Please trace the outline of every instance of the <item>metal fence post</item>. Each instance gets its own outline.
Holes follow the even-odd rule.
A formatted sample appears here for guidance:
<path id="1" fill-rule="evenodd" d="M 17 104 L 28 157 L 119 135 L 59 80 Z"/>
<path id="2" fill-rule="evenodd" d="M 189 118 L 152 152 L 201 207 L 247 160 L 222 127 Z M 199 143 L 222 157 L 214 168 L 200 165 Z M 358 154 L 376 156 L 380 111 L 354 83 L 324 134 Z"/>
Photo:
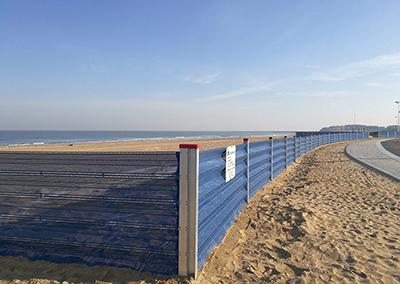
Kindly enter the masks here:
<path id="1" fill-rule="evenodd" d="M 313 133 L 311 136 L 311 149 L 309 150 L 313 150 L 315 147 L 315 136 Z"/>
<path id="2" fill-rule="evenodd" d="M 285 168 L 287 168 L 288 162 L 288 157 L 287 159 L 288 155 L 287 144 L 288 144 L 287 141 L 288 143 L 287 138 L 287 136 L 284 136 L 285 146 Z"/>
<path id="3" fill-rule="evenodd" d="M 274 170 L 273 164 L 274 162 L 273 153 L 274 155 L 273 146 L 273 137 L 268 138 L 270 139 L 270 148 L 271 146 L 270 153 L 270 179 L 273 180 L 274 176 L 273 170 Z"/>
<path id="4" fill-rule="evenodd" d="M 246 176 L 247 180 L 246 185 L 246 202 L 249 203 L 250 199 L 250 145 L 249 140 L 248 138 L 244 138 L 243 141 L 244 142 L 247 156 L 246 161 Z"/>
<path id="5" fill-rule="evenodd" d="M 315 135 L 313 134 L 311 134 L 311 149 L 309 150 L 313 150 L 315 147 Z"/>
<path id="6" fill-rule="evenodd" d="M 195 144 L 180 144 L 179 189 L 179 241 L 178 272 L 180 276 L 191 276 L 195 278 L 197 277 L 198 238 L 198 194 L 199 172 L 199 145 Z"/>
<path id="7" fill-rule="evenodd" d="M 311 134 L 310 137 L 310 152 L 313 148 L 314 138 L 313 139 L 314 135 Z"/>

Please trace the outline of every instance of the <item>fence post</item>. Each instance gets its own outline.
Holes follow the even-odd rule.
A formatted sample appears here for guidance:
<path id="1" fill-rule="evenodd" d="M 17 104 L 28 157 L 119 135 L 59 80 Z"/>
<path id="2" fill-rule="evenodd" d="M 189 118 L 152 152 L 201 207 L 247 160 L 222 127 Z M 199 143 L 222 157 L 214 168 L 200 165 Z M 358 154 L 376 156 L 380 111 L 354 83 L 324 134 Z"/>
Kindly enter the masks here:
<path id="1" fill-rule="evenodd" d="M 313 133 L 311 136 L 311 149 L 309 150 L 313 150 L 315 147 L 315 136 Z"/>
<path id="2" fill-rule="evenodd" d="M 312 133 L 310 136 L 310 152 L 313 148 L 314 138 L 314 136 Z"/>
<path id="3" fill-rule="evenodd" d="M 178 272 L 180 276 L 191 276 L 195 278 L 197 277 L 197 265 L 198 243 L 198 194 L 199 172 L 199 145 L 195 144 L 180 144 L 179 189 L 179 237 L 178 241 L 179 245 L 178 268 Z"/>
<path id="4" fill-rule="evenodd" d="M 311 136 L 311 149 L 309 150 L 313 150 L 315 146 L 315 136 L 313 133 Z"/>
<path id="5" fill-rule="evenodd" d="M 273 170 L 274 170 L 273 164 L 274 162 L 273 153 L 274 155 L 273 146 L 273 137 L 268 138 L 270 139 L 270 148 L 271 146 L 270 153 L 270 179 L 273 180 L 274 176 Z"/>
<path id="6" fill-rule="evenodd" d="M 310 138 L 311 136 L 307 135 L 309 136 L 305 136 L 305 152 L 306 154 L 309 150 L 309 148 Z"/>
<path id="7" fill-rule="evenodd" d="M 287 160 L 288 155 L 287 144 L 287 136 L 284 136 L 285 146 L 285 169 L 287 168 L 288 162 L 288 158 Z"/>
<path id="8" fill-rule="evenodd" d="M 304 140 L 305 149 L 304 153 L 307 153 L 308 151 L 308 136 L 305 136 L 303 137 L 305 141 Z"/>
<path id="9" fill-rule="evenodd" d="M 250 147 L 249 140 L 248 138 L 244 138 L 243 141 L 244 142 L 247 156 L 246 161 L 246 176 L 247 180 L 246 185 L 246 202 L 249 203 L 250 199 Z"/>

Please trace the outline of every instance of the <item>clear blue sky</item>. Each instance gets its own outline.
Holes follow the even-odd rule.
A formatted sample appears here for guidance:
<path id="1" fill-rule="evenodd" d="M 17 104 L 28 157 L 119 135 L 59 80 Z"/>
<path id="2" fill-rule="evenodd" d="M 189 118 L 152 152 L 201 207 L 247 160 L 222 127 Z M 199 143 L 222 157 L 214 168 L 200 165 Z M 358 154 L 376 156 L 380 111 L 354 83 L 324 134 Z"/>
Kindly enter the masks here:
<path id="1" fill-rule="evenodd" d="M 400 99 L 400 1 L 371 0 L 255 1 L 182 0 L 104 1 L 0 0 L 0 129 L 133 129 L 188 130 L 297 130 L 316 129 L 328 125 L 353 123 L 355 113 L 357 123 L 388 125 L 395 123 L 395 99 Z"/>

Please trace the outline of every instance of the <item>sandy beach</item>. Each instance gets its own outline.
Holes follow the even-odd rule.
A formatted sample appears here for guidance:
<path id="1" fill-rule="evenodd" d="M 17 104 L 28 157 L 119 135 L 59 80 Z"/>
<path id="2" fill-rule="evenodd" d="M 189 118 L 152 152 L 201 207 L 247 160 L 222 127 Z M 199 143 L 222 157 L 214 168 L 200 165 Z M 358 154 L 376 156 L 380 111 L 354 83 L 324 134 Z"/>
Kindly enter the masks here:
<path id="1" fill-rule="evenodd" d="M 353 162 L 343 153 L 346 142 L 322 147 L 307 154 L 295 163 L 284 173 L 258 193 L 230 230 L 223 243 L 215 250 L 195 283 L 384 283 L 400 283 L 400 185 Z M 63 281 L 74 282 L 94 282 L 95 280 L 107 282 L 152 283 L 186 283 L 185 279 L 155 277 L 149 274 L 138 273 L 125 269 L 58 264 L 35 262 L 13 257 L 0 257 L 0 283 L 18 283 L 31 283 L 55 283 Z"/>
<path id="2" fill-rule="evenodd" d="M 230 145 L 235 145 L 243 143 L 243 138 L 236 137 L 238 138 L 220 138 L 188 139 L 154 139 L 129 141 L 107 142 L 90 142 L 70 144 L 65 143 L 55 144 L 12 146 L 0 146 L 0 151 L 38 151 L 75 152 L 124 152 L 147 151 L 175 151 L 179 150 L 179 144 L 199 144 L 201 150 L 212 148 L 224 147 Z M 269 139 L 269 137 L 258 136 L 249 138 L 250 141 L 261 141 Z M 274 137 L 274 139 L 283 138 L 281 137 Z"/>

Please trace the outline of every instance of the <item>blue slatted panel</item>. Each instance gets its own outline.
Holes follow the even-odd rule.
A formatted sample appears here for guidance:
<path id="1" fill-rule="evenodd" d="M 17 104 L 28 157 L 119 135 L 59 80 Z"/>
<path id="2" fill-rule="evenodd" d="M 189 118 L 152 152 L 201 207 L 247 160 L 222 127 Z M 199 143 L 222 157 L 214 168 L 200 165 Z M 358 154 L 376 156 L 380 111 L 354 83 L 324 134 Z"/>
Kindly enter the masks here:
<path id="1" fill-rule="evenodd" d="M 250 143 L 250 196 L 252 197 L 270 181 L 271 175 L 271 165 L 270 161 L 271 157 L 271 141 L 262 141 L 260 142 L 254 142 Z"/>
<path id="2" fill-rule="evenodd" d="M 307 137 L 299 137 L 301 142 L 300 141 L 301 145 L 301 154 L 305 154 L 307 151 Z"/>
<path id="3" fill-rule="evenodd" d="M 107 265 L 131 268 L 135 270 L 176 275 L 178 264 L 178 153 L 14 153 L 4 153 L 0 154 L 0 254 L 20 256 L 57 262 L 78 262 L 90 265 Z"/>
<path id="4" fill-rule="evenodd" d="M 205 261 L 214 247 L 220 243 L 224 237 L 228 228 L 232 225 L 241 209 L 246 205 L 246 186 L 247 182 L 246 175 L 246 164 L 247 155 L 243 144 L 236 147 L 236 177 L 226 184 L 224 175 L 225 163 L 224 157 L 226 148 L 222 148 L 203 151 L 200 152 L 199 200 L 199 206 L 198 251 L 198 264 L 200 268 L 204 265 Z"/>
<path id="5" fill-rule="evenodd" d="M 286 165 L 286 154 L 285 147 L 286 149 L 285 140 L 278 139 L 273 141 L 273 176 L 275 177 L 285 169 Z"/>
<path id="6" fill-rule="evenodd" d="M 318 145 L 318 136 L 316 135 L 312 135 L 313 141 L 313 149 L 315 149 Z"/>
<path id="7" fill-rule="evenodd" d="M 313 138 L 311 134 L 310 136 L 307 137 L 307 149 L 306 153 L 307 152 L 311 151 L 313 147 L 312 143 L 313 139 L 311 138 Z"/>
<path id="8" fill-rule="evenodd" d="M 301 154 L 301 137 L 296 137 L 294 138 L 295 142 L 294 140 L 295 148 L 295 159 L 297 159 Z"/>
<path id="9" fill-rule="evenodd" d="M 295 158 L 295 139 L 293 138 L 288 138 L 287 141 L 287 165 L 289 165 L 294 162 Z"/>
<path id="10" fill-rule="evenodd" d="M 378 137 L 383 137 L 381 138 L 387 137 L 391 138 L 392 137 L 400 137 L 400 132 L 398 131 L 381 131 L 379 132 L 378 133 Z"/>

